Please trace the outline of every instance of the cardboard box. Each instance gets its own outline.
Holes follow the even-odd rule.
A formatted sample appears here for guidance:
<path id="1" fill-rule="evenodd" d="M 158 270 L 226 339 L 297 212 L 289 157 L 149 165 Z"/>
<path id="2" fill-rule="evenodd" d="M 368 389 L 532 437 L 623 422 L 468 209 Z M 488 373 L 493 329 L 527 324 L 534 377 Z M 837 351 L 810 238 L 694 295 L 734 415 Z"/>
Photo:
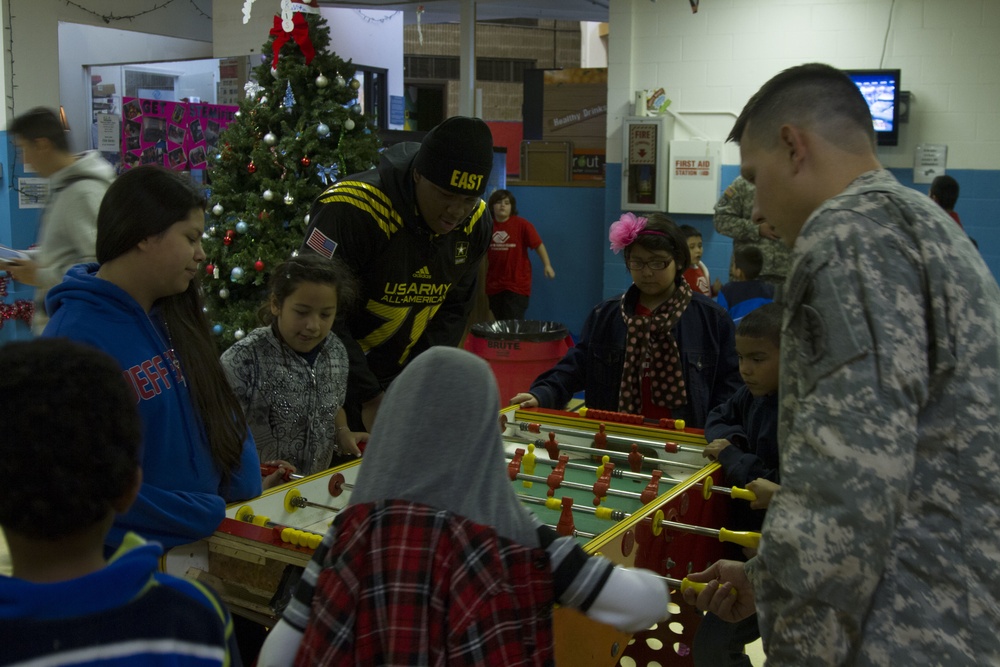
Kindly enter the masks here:
<path id="1" fill-rule="evenodd" d="M 115 85 L 114 83 L 99 83 L 92 86 L 92 97 L 108 97 L 116 94 Z"/>

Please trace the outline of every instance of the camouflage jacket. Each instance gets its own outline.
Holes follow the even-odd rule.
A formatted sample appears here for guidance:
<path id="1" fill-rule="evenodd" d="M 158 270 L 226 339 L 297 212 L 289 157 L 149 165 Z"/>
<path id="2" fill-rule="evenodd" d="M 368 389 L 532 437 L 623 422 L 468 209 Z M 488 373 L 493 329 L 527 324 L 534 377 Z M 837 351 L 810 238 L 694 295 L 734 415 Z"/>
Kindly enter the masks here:
<path id="1" fill-rule="evenodd" d="M 740 176 L 729 185 L 715 206 L 714 223 L 715 231 L 732 238 L 734 251 L 743 246 L 751 245 L 759 248 L 763 256 L 763 266 L 760 277 L 770 282 L 779 283 L 787 275 L 790 258 L 790 251 L 784 242 L 761 237 L 759 233 L 759 224 L 751 221 L 755 187 Z"/>
<path id="2" fill-rule="evenodd" d="M 779 433 L 782 486 L 768 509 L 758 557 L 748 563 L 769 665 L 1000 665 L 1000 418 L 1000 289 L 964 232 L 929 198 L 902 186 L 884 169 L 862 174 L 845 191 L 822 204 L 806 222 L 796 243 L 783 301 Z"/>

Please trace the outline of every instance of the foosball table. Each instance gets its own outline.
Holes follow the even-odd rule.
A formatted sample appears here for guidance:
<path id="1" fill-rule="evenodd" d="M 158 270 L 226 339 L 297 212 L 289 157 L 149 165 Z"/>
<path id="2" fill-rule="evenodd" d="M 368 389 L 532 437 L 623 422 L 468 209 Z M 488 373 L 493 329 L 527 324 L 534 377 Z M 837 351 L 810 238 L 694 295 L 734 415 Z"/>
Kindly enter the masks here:
<path id="1" fill-rule="evenodd" d="M 511 407 L 499 415 L 507 457 L 507 472 L 518 498 L 543 522 L 565 535 L 574 535 L 589 554 L 600 554 L 621 565 L 647 568 L 666 578 L 672 588 L 671 619 L 633 637 L 596 622 L 571 609 L 556 609 L 554 617 L 556 663 L 568 667 L 624 665 L 691 665 L 690 646 L 702 614 L 681 601 L 678 589 L 687 573 L 701 570 L 723 556 L 724 541 L 756 548 L 757 534 L 727 531 L 725 527 L 731 496 L 745 496 L 745 491 L 719 486 L 722 471 L 716 462 L 705 465 L 703 433 L 666 419 L 657 424 L 630 415 L 582 409 L 579 413 Z M 198 579 L 214 587 L 233 612 L 270 627 L 294 590 L 295 582 L 338 511 L 347 505 L 360 461 L 282 484 L 251 500 L 231 505 L 215 534 L 204 540 L 170 550 L 164 558 L 164 568 L 170 573 Z"/>

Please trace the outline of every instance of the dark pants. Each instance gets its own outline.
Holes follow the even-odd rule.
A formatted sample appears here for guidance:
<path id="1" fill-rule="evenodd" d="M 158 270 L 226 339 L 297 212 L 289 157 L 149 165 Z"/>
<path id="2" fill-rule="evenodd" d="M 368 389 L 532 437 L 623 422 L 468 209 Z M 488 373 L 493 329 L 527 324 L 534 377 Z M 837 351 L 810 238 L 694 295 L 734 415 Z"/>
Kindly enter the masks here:
<path id="1" fill-rule="evenodd" d="M 527 296 L 508 291 L 504 291 L 493 295 L 488 295 L 490 309 L 497 320 L 522 320 L 529 304 L 529 297 Z"/>
<path id="2" fill-rule="evenodd" d="M 751 667 L 752 663 L 745 653 L 745 645 L 751 643 L 760 637 L 756 615 L 737 623 L 729 623 L 709 612 L 704 616 L 693 641 L 692 656 L 695 667 Z"/>

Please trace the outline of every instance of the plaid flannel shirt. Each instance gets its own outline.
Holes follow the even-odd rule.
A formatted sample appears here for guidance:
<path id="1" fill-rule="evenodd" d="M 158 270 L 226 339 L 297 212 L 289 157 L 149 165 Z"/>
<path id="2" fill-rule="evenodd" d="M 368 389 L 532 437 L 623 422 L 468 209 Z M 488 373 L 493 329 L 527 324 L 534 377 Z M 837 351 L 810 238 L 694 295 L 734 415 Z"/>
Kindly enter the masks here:
<path id="1" fill-rule="evenodd" d="M 543 549 L 530 549 L 497 535 L 493 528 L 473 523 L 449 512 L 403 501 L 386 501 L 349 507 L 338 516 L 305 572 L 291 604 L 285 612 L 285 621 L 305 631 L 295 665 L 393 665 L 404 667 L 420 665 L 539 666 L 554 664 L 552 625 L 553 579 L 548 555 Z"/>

